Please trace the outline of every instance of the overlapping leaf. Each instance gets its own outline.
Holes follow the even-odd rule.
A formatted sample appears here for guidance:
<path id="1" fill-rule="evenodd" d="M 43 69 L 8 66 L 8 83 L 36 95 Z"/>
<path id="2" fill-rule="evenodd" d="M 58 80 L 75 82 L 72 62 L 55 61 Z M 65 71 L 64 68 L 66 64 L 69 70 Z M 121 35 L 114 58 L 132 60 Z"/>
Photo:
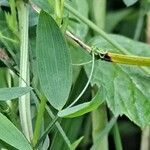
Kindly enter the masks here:
<path id="1" fill-rule="evenodd" d="M 149 108 L 150 102 L 150 92 L 149 88 L 150 82 L 150 73 L 148 69 L 147 68 L 147 72 L 144 71 L 140 68 L 138 66 L 118 65 L 111 63 L 99 61 L 97 61 L 95 66 L 95 70 L 93 75 L 92 84 L 97 83 L 95 84 L 101 85 L 105 88 L 106 94 L 105 98 L 109 107 L 115 115 L 122 114 L 124 114 L 137 124 L 143 127 L 150 124 L 150 112 Z M 117 41 L 123 46 L 128 49 L 129 52 L 134 54 L 146 56 L 150 56 L 149 45 L 143 44 L 145 43 L 136 42 L 122 36 L 113 35 L 110 37 L 114 38 Z M 102 49 L 116 51 L 114 47 L 113 47 L 106 41 L 99 37 L 92 39 L 92 43 L 96 46 Z M 86 67 L 85 66 L 88 75 L 90 70 L 90 66 Z"/>

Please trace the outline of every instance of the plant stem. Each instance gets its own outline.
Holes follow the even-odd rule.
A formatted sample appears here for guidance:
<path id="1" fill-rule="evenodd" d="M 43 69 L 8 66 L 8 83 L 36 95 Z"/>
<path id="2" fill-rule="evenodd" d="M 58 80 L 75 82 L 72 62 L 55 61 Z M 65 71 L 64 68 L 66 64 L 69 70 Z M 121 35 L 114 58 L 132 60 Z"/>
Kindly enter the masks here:
<path id="1" fill-rule="evenodd" d="M 92 112 L 92 129 L 93 145 L 94 149 L 97 150 L 101 149 L 104 150 L 108 150 L 108 134 L 102 139 L 98 139 L 98 137 L 104 129 L 106 126 L 108 122 L 107 115 L 107 109 L 105 104 L 103 104 L 95 110 L 93 111 Z M 104 29 L 105 27 L 105 22 L 106 6 L 106 0 L 93 0 L 92 3 L 93 16 L 93 20 L 98 27 Z M 93 86 L 93 93 L 97 92 L 96 91 L 96 90 Z M 97 145 L 97 140 L 99 140 L 99 142 Z M 95 34 L 97 34 L 96 32 Z"/>
<path id="2" fill-rule="evenodd" d="M 115 47 L 123 53 L 129 54 L 128 53 L 128 51 L 115 41 L 108 36 L 105 32 L 92 22 L 90 20 L 83 16 L 73 8 L 69 5 L 66 3 L 65 4 L 65 8 L 73 14 L 79 18 L 77 19 L 79 19 L 89 26 L 90 27 L 95 31 L 98 33 L 105 39 L 109 42 Z"/>
<path id="3" fill-rule="evenodd" d="M 40 131 L 41 128 L 43 117 L 45 109 L 46 103 L 46 99 L 43 97 L 39 98 L 41 99 L 41 103 L 40 103 L 38 112 L 36 121 L 35 126 L 35 128 L 32 141 L 33 147 L 36 145 L 38 140 L 40 136 L 40 133 L 41 129 Z"/>
<path id="4" fill-rule="evenodd" d="M 92 22 L 90 20 L 83 16 L 73 8 L 69 5 L 65 3 L 65 5 L 66 9 L 76 16 L 79 19 L 90 27 L 95 31 L 98 33 L 105 39 L 115 47 L 121 52 L 124 54 L 130 54 L 127 49 L 126 49 L 119 44 L 111 38 L 110 38 L 108 34 L 106 33 Z M 150 74 L 150 70 L 146 68 L 142 67 L 140 68 L 146 73 Z"/>
<path id="5" fill-rule="evenodd" d="M 108 136 L 107 134 L 103 139 L 98 140 L 98 136 L 99 136 L 106 126 L 107 122 L 107 115 L 106 108 L 105 104 L 102 104 L 98 109 L 93 111 L 92 114 L 92 125 L 93 127 L 92 132 L 93 142 L 93 146 L 95 149 L 96 150 L 100 149 L 104 150 L 108 150 L 108 139 L 107 135 Z M 99 141 L 97 145 L 97 140 Z"/>
<path id="6" fill-rule="evenodd" d="M 64 140 L 69 149 L 71 149 L 71 143 L 66 134 L 62 128 L 59 122 L 57 120 L 55 124 L 55 125 L 60 133 L 60 134 Z M 41 94 L 37 88 L 35 87 L 33 86 L 35 85 L 32 85 L 35 91 L 36 92 L 31 91 L 33 96 L 35 97 L 36 103 L 37 104 L 40 102 L 38 100 L 40 99 L 41 95 Z M 45 107 L 47 112 L 52 119 L 53 121 L 56 117 L 50 109 L 48 105 L 47 106 L 47 103 Z"/>
<path id="7" fill-rule="evenodd" d="M 145 57 L 133 55 L 125 55 L 114 53 L 109 52 L 105 52 L 105 53 L 97 49 L 97 51 L 95 51 L 95 54 L 96 56 L 99 55 L 99 57 L 96 57 L 99 59 L 111 62 L 122 64 L 136 65 L 141 66 L 150 66 L 150 57 Z M 91 47 L 76 37 L 68 31 L 66 31 L 66 35 L 76 42 L 77 43 L 84 49 L 88 52 L 91 53 L 93 51 L 92 47 Z"/>
<path id="8" fill-rule="evenodd" d="M 35 146 L 36 149 L 39 145 L 45 138 L 49 133 L 51 130 L 53 126 L 53 124 L 54 126 L 57 120 L 58 122 L 58 117 L 57 115 L 53 121 L 52 119 L 52 121 L 47 128 L 41 137 L 38 141 L 36 145 Z"/>
<path id="9" fill-rule="evenodd" d="M 117 122 L 116 122 L 112 130 L 113 132 L 114 141 L 115 145 L 115 149 L 118 150 L 123 150 L 122 146 L 121 139 L 118 127 Z"/>
<path id="10" fill-rule="evenodd" d="M 109 53 L 106 53 L 106 58 L 108 54 L 109 58 L 110 56 L 110 61 L 115 62 L 113 63 L 127 64 L 131 65 L 146 66 L 150 66 L 150 57 L 146 57 L 136 56 L 132 55 L 134 56 L 130 55 L 126 55 L 111 53 L 107 52 Z M 108 59 L 109 61 L 108 57 L 106 60 Z"/>
<path id="11" fill-rule="evenodd" d="M 19 0 L 17 4 L 18 4 L 19 25 L 20 33 L 20 70 L 20 75 L 23 79 L 22 81 L 21 77 L 19 81 L 19 86 L 21 87 L 25 87 L 28 85 L 30 85 L 29 68 L 28 51 L 28 32 L 29 14 L 29 8 L 28 4 L 23 1 L 24 0 Z M 31 117 L 30 102 L 30 94 L 23 95 L 25 96 L 20 97 L 19 104 L 19 108 L 21 124 L 23 132 L 28 140 L 31 141 L 33 134 Z"/>
<path id="12" fill-rule="evenodd" d="M 57 128 L 60 133 L 60 134 L 64 140 L 67 145 L 67 147 L 71 150 L 72 145 L 71 144 L 71 143 L 66 134 L 62 128 L 59 122 L 57 121 L 55 124 Z M 55 117 L 53 113 L 48 106 L 46 106 L 46 109 L 51 118 L 54 120 L 56 116 Z"/>

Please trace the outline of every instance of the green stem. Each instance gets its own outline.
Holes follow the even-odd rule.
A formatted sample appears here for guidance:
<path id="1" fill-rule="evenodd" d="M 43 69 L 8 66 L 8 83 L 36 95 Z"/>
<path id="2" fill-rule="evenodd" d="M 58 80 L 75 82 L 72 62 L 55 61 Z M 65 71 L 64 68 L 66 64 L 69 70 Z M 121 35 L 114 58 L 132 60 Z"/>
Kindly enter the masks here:
<path id="1" fill-rule="evenodd" d="M 146 57 L 136 56 L 132 55 L 134 56 L 130 55 L 125 55 L 113 53 L 109 53 L 105 55 L 109 55 L 108 56 L 110 57 L 110 61 L 117 63 L 124 64 L 134 65 L 143 66 L 150 66 L 150 57 Z M 104 55 L 104 60 L 105 58 L 105 57 Z"/>
<path id="2" fill-rule="evenodd" d="M 20 78 L 19 85 L 21 87 L 25 87 L 28 85 L 30 85 L 29 72 L 29 68 L 28 51 L 28 32 L 29 14 L 29 8 L 28 4 L 21 0 L 19 0 L 17 4 L 18 4 L 19 25 L 20 33 L 20 70 L 20 75 L 22 78 Z M 33 134 L 31 117 L 30 102 L 30 94 L 27 94 L 21 97 L 20 96 L 19 104 L 19 108 L 21 124 L 23 132 L 28 140 L 30 141 L 32 138 Z M 23 80 L 21 79 L 23 78 Z"/>
<path id="3" fill-rule="evenodd" d="M 51 130 L 53 126 L 53 124 L 54 126 L 57 120 L 58 120 L 58 116 L 56 116 L 55 119 L 52 120 L 52 121 L 47 128 L 41 137 L 38 141 L 36 145 L 35 144 L 35 148 L 37 148 L 43 140 L 44 140 Z"/>
<path id="4" fill-rule="evenodd" d="M 91 72 L 88 80 L 85 86 L 81 92 L 78 96 L 67 108 L 69 108 L 73 106 L 74 104 L 78 102 L 78 101 L 82 96 L 88 87 L 91 81 L 94 69 L 94 65 L 95 61 L 94 62 L 95 57 L 94 56 L 94 52 L 92 55 L 92 63 Z"/>
<path id="5" fill-rule="evenodd" d="M 98 109 L 93 111 L 92 114 L 92 123 L 93 127 L 92 132 L 93 142 L 93 146 L 95 149 L 96 150 L 100 149 L 104 150 L 108 150 L 108 135 L 107 135 L 102 139 L 99 140 L 98 138 L 101 132 L 103 131 L 107 124 L 107 116 L 106 107 L 103 103 Z M 97 140 L 99 141 L 97 145 Z"/>
<path id="6" fill-rule="evenodd" d="M 149 150 L 150 148 L 150 141 L 149 143 L 150 139 L 150 127 L 148 126 L 146 126 L 142 131 L 141 139 L 141 143 L 140 150 Z"/>
<path id="7" fill-rule="evenodd" d="M 106 0 L 93 0 L 91 1 L 92 9 L 91 7 L 92 11 L 91 14 L 92 12 L 92 19 L 93 21 L 99 28 L 104 29 L 105 28 L 105 24 L 106 10 Z"/>
<path id="8" fill-rule="evenodd" d="M 115 47 L 121 52 L 125 54 L 131 54 L 127 51 L 129 50 L 127 50 L 111 38 L 110 38 L 108 34 L 106 33 L 96 25 L 88 19 L 87 18 L 83 16 L 73 8 L 69 5 L 66 3 L 65 4 L 65 8 L 73 14 L 90 27 L 95 31 L 98 33 L 105 39 Z M 141 67 L 142 70 L 147 73 L 150 74 L 150 70 L 146 68 Z"/>
<path id="9" fill-rule="evenodd" d="M 60 134 L 64 140 L 67 145 L 67 147 L 71 150 L 71 146 L 72 147 L 71 143 L 66 134 L 62 128 L 59 122 L 57 121 L 55 124 L 57 128 L 60 133 Z M 47 105 L 46 108 L 46 109 L 48 113 L 53 120 L 55 119 L 55 117 L 53 113 Z"/>
<path id="10" fill-rule="evenodd" d="M 92 128 L 93 126 L 92 132 L 93 142 L 93 146 L 95 149 L 96 150 L 102 149 L 104 150 L 108 150 L 108 134 L 102 139 L 98 139 L 98 138 L 99 134 L 103 131 L 107 124 L 108 123 L 107 118 L 107 109 L 105 104 L 102 104 L 100 107 L 92 112 Z M 105 27 L 105 23 L 106 7 L 106 0 L 93 0 L 92 3 L 93 16 L 93 20 L 98 27 L 104 29 Z M 96 92 L 95 88 L 93 88 L 93 92 L 95 93 Z M 97 139 L 99 142 L 97 145 Z M 95 34 L 97 34 L 96 32 Z"/>
<path id="11" fill-rule="evenodd" d="M 41 102 L 39 106 L 39 110 L 37 116 L 36 123 L 35 124 L 35 128 L 32 141 L 33 146 L 35 146 L 36 145 L 38 140 L 40 136 L 40 133 L 41 129 L 40 131 L 41 128 L 43 117 L 45 109 L 46 103 L 46 99 L 43 97 L 39 98 L 41 99 Z"/>
<path id="12" fill-rule="evenodd" d="M 55 124 L 55 125 L 60 133 L 60 134 L 64 140 L 69 149 L 71 150 L 71 143 L 64 131 L 61 126 L 59 122 L 57 120 Z M 35 88 L 33 84 L 33 86 L 35 91 L 36 92 L 32 92 L 32 94 L 35 98 L 37 104 L 38 104 L 38 100 L 41 95 L 37 88 L 36 87 Z M 45 106 L 47 112 L 52 119 L 53 121 L 56 117 L 50 109 L 48 105 Z"/>
<path id="13" fill-rule="evenodd" d="M 105 32 L 92 22 L 90 20 L 83 16 L 73 8 L 69 5 L 66 3 L 65 4 L 65 8 L 73 14 L 79 18 L 77 19 L 79 19 L 89 26 L 90 27 L 95 31 L 97 32 L 105 39 L 109 42 L 115 47 L 123 53 L 129 54 L 128 53 L 128 51 L 115 41 L 108 36 Z"/>
<path id="14" fill-rule="evenodd" d="M 96 150 L 94 149 L 98 146 L 96 145 L 99 145 L 100 141 L 104 139 L 105 137 L 106 136 L 107 136 L 112 128 L 116 122 L 118 117 L 112 117 L 110 121 L 109 121 L 105 127 L 101 132 L 102 133 L 97 134 L 97 136 L 95 140 L 95 144 L 92 146 L 91 150 Z"/>
<path id="15" fill-rule="evenodd" d="M 117 122 L 116 122 L 112 130 L 113 132 L 113 136 L 115 145 L 115 149 L 118 150 L 123 150 L 122 146 L 121 139 L 118 127 Z"/>
<path id="16" fill-rule="evenodd" d="M 144 22 L 144 15 L 145 15 L 143 11 L 144 10 L 140 10 L 139 15 L 138 22 L 137 20 L 136 28 L 135 32 L 134 37 L 135 40 L 139 40 L 141 33 Z M 142 8 L 141 7 L 141 9 L 142 9 Z"/>

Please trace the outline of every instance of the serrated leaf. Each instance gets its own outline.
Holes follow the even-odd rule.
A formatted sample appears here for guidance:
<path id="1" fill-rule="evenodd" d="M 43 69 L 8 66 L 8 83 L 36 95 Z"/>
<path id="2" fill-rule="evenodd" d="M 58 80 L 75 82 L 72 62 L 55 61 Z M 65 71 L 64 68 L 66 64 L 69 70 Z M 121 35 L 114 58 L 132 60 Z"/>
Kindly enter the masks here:
<path id="1" fill-rule="evenodd" d="M 86 102 L 72 107 L 64 109 L 58 112 L 58 116 L 60 117 L 67 118 L 72 118 L 80 116 L 85 114 L 94 110 L 100 106 L 100 103 L 101 105 L 103 101 L 102 94 L 102 90 L 100 90 L 96 95 L 90 102 Z"/>
<path id="2" fill-rule="evenodd" d="M 5 142 L 14 147 L 20 150 L 32 150 L 32 148 L 27 140 L 21 132 L 8 120 L 5 116 L 0 113 L 0 139 Z"/>
<path id="3" fill-rule="evenodd" d="M 4 101 L 14 99 L 26 94 L 27 93 L 31 91 L 33 89 L 30 87 L 14 87 L 10 88 L 0 88 L 0 101 Z"/>
<path id="4" fill-rule="evenodd" d="M 97 84 L 103 86 L 106 92 L 106 100 L 109 107 L 115 115 L 121 114 L 120 115 L 124 114 L 138 125 L 142 127 L 147 126 L 145 125 L 150 125 L 150 111 L 148 106 L 150 105 L 150 92 L 149 88 L 150 82 L 150 74 L 144 72 L 141 68 L 137 66 L 121 65 L 99 61 L 97 61 L 95 65 L 95 68 L 92 81 L 92 84 Z M 128 50 L 130 53 L 135 54 L 141 56 L 141 55 L 146 56 L 150 56 L 149 45 L 140 42 L 136 42 L 128 38 L 122 37 L 124 36 L 111 35 L 111 37 Z M 116 51 L 117 50 L 106 41 L 99 37 L 92 39 L 93 44 L 101 49 L 106 50 Z M 90 65 L 86 67 L 85 66 L 88 75 L 90 70 L 90 69 Z"/>
<path id="5" fill-rule="evenodd" d="M 123 0 L 123 2 L 127 5 L 125 6 L 129 6 L 128 7 L 136 3 L 138 0 Z"/>
<path id="6" fill-rule="evenodd" d="M 38 73 L 41 86 L 42 89 L 44 93 L 51 105 L 55 108 L 59 110 L 64 106 L 68 98 L 71 86 L 72 78 L 71 60 L 69 51 L 65 40 L 59 28 L 51 16 L 46 13 L 42 11 L 40 14 L 38 23 L 37 32 L 36 46 L 37 64 Z"/>

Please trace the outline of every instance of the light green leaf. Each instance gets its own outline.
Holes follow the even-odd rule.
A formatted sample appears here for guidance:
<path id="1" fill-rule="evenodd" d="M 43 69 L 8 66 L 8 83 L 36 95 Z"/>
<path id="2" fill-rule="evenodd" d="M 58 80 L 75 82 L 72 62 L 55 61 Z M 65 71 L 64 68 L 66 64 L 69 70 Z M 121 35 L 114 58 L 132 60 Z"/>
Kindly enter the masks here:
<path id="1" fill-rule="evenodd" d="M 20 150 L 32 150 L 32 148 L 28 141 L 27 140 L 21 132 L 8 120 L 5 116 L 0 113 L 0 139 L 5 142 L 14 147 Z"/>
<path id="2" fill-rule="evenodd" d="M 66 42 L 59 28 L 51 16 L 46 13 L 42 11 L 40 14 L 39 19 L 37 30 L 36 52 L 37 58 L 37 65 L 39 78 L 42 90 L 50 103 L 53 107 L 60 110 L 65 104 L 68 98 L 71 86 L 72 78 L 71 58 L 70 55 Z"/>
<path id="3" fill-rule="evenodd" d="M 73 143 L 71 149 L 74 150 L 75 150 L 80 143 L 84 137 L 81 137 Z"/>
<path id="4" fill-rule="evenodd" d="M 33 89 L 30 87 L 14 87 L 10 88 L 0 88 L 0 101 L 2 101 L 14 99 L 26 94 L 27 93 L 31 91 Z"/>
<path id="5" fill-rule="evenodd" d="M 128 7 L 136 3 L 138 0 L 123 0 L 123 2 L 127 5 L 125 6 L 129 6 Z"/>
<path id="6" fill-rule="evenodd" d="M 60 117 L 67 118 L 72 118 L 80 116 L 92 111 L 100 106 L 100 103 L 101 105 L 103 101 L 102 94 L 103 94 L 102 90 L 102 88 L 90 102 L 87 102 L 80 104 L 79 105 L 64 109 L 58 112 L 58 116 Z"/>
<path id="7" fill-rule="evenodd" d="M 95 69 L 93 75 L 92 84 L 96 84 L 100 86 L 100 85 L 104 87 L 106 93 L 105 97 L 108 105 L 116 117 L 119 113 L 120 115 L 124 114 L 138 125 L 142 127 L 147 126 L 145 125 L 150 125 L 150 112 L 149 108 L 150 102 L 150 92 L 149 88 L 150 82 L 150 74 L 147 73 L 149 72 L 145 72 L 140 68 L 138 66 L 120 65 L 115 64 L 101 61 L 97 61 L 95 65 Z M 130 53 L 141 56 L 150 56 L 150 46 L 146 44 L 140 42 L 136 42 L 128 38 L 122 37 L 124 36 L 111 35 L 112 38 L 118 42 L 127 49 Z M 113 47 L 106 41 L 99 37 L 92 39 L 93 44 L 101 49 L 105 50 L 118 51 Z M 87 65 L 85 68 L 88 75 L 89 75 L 91 65 Z"/>

